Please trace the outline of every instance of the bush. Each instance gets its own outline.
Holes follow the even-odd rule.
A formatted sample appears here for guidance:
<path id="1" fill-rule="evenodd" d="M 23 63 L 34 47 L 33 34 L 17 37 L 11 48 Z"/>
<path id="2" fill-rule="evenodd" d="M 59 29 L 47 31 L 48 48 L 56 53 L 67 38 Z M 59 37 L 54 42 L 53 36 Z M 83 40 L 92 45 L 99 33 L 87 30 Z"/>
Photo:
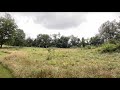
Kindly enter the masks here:
<path id="1" fill-rule="evenodd" d="M 111 43 L 106 43 L 102 45 L 102 49 L 98 50 L 103 52 L 101 53 L 112 52 L 120 52 L 120 43 L 113 44 Z"/>
<path id="2" fill-rule="evenodd" d="M 78 48 L 78 46 L 71 46 L 73 47 L 69 47 L 72 48 Z"/>
<path id="3" fill-rule="evenodd" d="M 116 52 L 120 52 L 120 44 L 117 44 L 116 47 Z"/>
<path id="4" fill-rule="evenodd" d="M 89 45 L 88 44 L 85 48 L 89 49 L 93 48 Z"/>
<path id="5" fill-rule="evenodd" d="M 102 45 L 102 52 L 113 52 L 117 50 L 117 45 L 108 43 L 106 43 Z"/>
<path id="6" fill-rule="evenodd" d="M 110 44 L 115 44 L 116 46 L 119 42 L 120 43 L 118 40 L 112 39 L 108 41 Z"/>

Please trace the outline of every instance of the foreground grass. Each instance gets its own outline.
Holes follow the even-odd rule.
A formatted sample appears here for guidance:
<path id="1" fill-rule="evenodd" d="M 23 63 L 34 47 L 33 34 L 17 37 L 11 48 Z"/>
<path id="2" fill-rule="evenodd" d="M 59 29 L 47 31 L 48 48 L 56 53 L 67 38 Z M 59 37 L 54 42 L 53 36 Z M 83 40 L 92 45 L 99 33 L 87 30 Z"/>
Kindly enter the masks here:
<path id="1" fill-rule="evenodd" d="M 0 64 L 0 78 L 12 78 L 13 76 L 10 71 Z"/>
<path id="2" fill-rule="evenodd" d="M 108 53 L 100 54 L 102 53 L 98 52 L 98 48 L 87 49 L 79 48 L 73 48 L 75 49 L 69 48 L 71 49 L 56 48 L 50 49 L 27 47 L 21 48 L 15 47 L 13 48 L 6 48 L 0 49 L 1 54 L 2 54 L 0 58 L 0 62 L 2 62 L 2 66 L 3 65 L 10 69 L 13 75 L 17 78 L 21 77 L 24 78 L 119 78 L 120 76 L 120 53 Z"/>

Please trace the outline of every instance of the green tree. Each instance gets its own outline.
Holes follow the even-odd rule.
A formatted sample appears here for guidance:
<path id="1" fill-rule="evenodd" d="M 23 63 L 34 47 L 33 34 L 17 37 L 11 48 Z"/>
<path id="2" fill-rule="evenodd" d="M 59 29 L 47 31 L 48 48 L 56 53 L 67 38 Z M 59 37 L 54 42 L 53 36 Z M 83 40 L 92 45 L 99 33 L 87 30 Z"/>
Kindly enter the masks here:
<path id="1" fill-rule="evenodd" d="M 33 43 L 33 38 L 32 40 L 29 36 L 25 41 L 25 46 L 30 47 L 32 47 Z"/>
<path id="2" fill-rule="evenodd" d="M 109 21 L 108 21 L 102 24 L 100 28 L 99 27 L 99 31 L 100 37 L 105 41 L 103 42 L 107 42 L 112 39 L 115 39 L 119 31 L 118 30 L 117 22 L 115 20 L 111 22 Z"/>
<path id="3" fill-rule="evenodd" d="M 99 45 L 103 43 L 104 43 L 103 39 L 100 38 L 99 35 L 97 35 L 95 36 L 90 38 L 90 42 L 89 40 L 90 45 L 98 46 Z"/>
<path id="4" fill-rule="evenodd" d="M 83 36 L 81 42 L 82 47 L 85 47 L 86 43 L 85 44 L 85 40 Z"/>
<path id="5" fill-rule="evenodd" d="M 0 46 L 2 49 L 2 45 L 6 43 L 11 41 L 12 39 L 13 41 L 13 37 L 15 33 L 15 31 L 17 28 L 17 26 L 14 20 L 11 16 L 10 14 L 6 13 L 4 17 L 0 17 Z"/>
<path id="6" fill-rule="evenodd" d="M 57 47 L 62 48 L 68 48 L 69 47 L 68 40 L 69 42 L 69 37 L 61 36 L 59 40 L 58 38 L 57 45 Z"/>
<path id="7" fill-rule="evenodd" d="M 19 29 L 17 29 L 15 33 L 14 41 L 13 45 L 16 46 L 23 46 L 25 43 L 25 34 L 23 30 Z"/>
<path id="8" fill-rule="evenodd" d="M 37 39 L 34 39 L 32 45 L 32 46 L 37 47 Z"/>
<path id="9" fill-rule="evenodd" d="M 52 40 L 50 36 L 46 34 L 39 34 L 37 37 L 36 42 L 37 40 L 37 45 L 40 47 L 42 47 L 46 48 L 51 46 L 51 42 Z"/>
<path id="10" fill-rule="evenodd" d="M 73 35 L 71 35 L 70 38 L 70 45 L 73 46 L 79 46 L 80 42 L 80 39 L 78 38 Z"/>
<path id="11" fill-rule="evenodd" d="M 90 39 L 88 38 L 86 39 L 85 40 L 86 45 L 90 45 Z"/>
<path id="12" fill-rule="evenodd" d="M 52 35 L 53 37 L 51 45 L 52 44 L 51 46 L 56 47 L 57 46 L 58 38 L 58 34 L 54 34 Z"/>

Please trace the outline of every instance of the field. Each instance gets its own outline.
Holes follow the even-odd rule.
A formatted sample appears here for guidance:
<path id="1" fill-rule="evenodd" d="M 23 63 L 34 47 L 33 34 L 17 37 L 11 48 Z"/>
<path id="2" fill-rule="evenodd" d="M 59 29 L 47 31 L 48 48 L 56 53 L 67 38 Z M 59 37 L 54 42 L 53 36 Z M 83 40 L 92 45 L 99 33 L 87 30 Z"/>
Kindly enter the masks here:
<path id="1" fill-rule="evenodd" d="M 89 49 L 85 48 L 67 48 L 69 49 L 61 48 L 43 48 L 25 47 L 21 48 L 17 47 L 2 47 L 4 48 L 0 49 L 0 63 L 1 61 L 0 68 L 0 77 L 3 78 L 9 78 L 13 77 L 18 78 L 120 78 L 120 53 L 105 53 L 103 54 L 99 52 L 99 48 L 93 48 Z"/>

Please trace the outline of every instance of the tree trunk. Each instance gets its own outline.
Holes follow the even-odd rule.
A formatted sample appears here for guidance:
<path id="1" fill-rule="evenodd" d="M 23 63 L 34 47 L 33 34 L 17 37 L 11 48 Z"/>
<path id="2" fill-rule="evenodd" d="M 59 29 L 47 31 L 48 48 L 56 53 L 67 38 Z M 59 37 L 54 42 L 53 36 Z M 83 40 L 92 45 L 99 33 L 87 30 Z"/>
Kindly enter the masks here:
<path id="1" fill-rule="evenodd" d="M 2 36 L 0 44 L 0 47 L 1 49 L 4 42 L 3 40 L 4 40 Z"/>
<path id="2" fill-rule="evenodd" d="M 0 48 L 2 48 L 2 44 L 1 43 Z"/>

